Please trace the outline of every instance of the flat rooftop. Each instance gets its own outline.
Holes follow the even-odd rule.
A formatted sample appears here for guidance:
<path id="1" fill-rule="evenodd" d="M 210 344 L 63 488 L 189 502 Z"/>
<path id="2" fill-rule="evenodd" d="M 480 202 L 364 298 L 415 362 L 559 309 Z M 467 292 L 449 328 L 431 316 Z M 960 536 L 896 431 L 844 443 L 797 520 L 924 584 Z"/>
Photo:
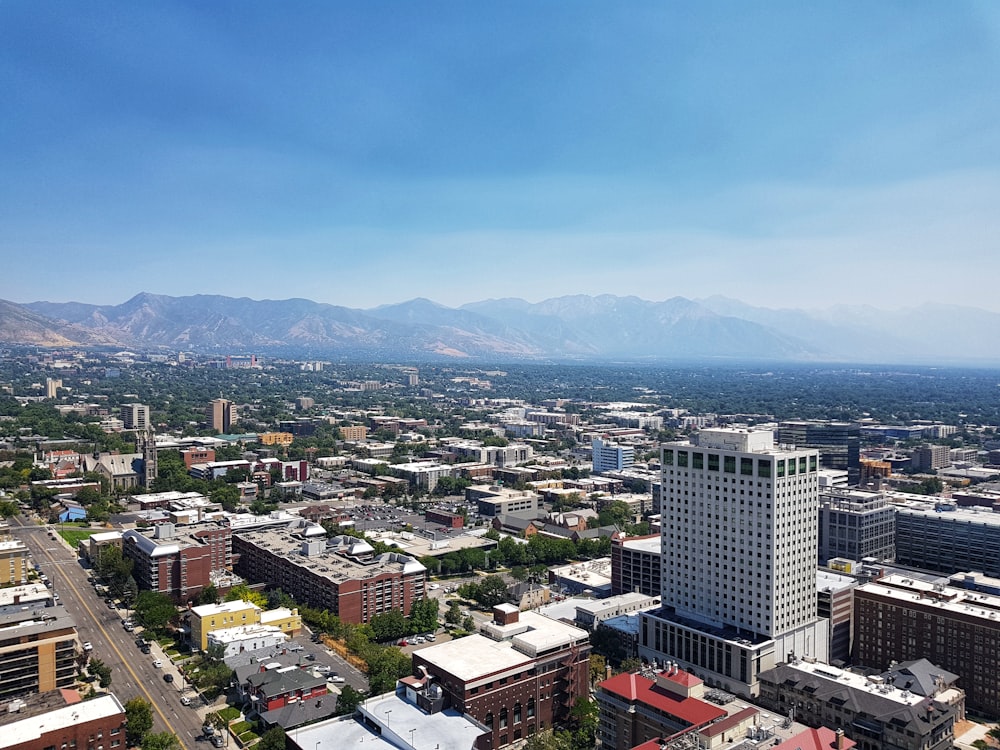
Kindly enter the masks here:
<path id="1" fill-rule="evenodd" d="M 22 748 L 38 740 L 44 735 L 74 725 L 120 715 L 124 723 L 124 708 L 113 692 L 90 700 L 74 703 L 43 713 L 3 724 L 3 730 L 0 734 L 0 748 Z"/>
<path id="2" fill-rule="evenodd" d="M 334 719 L 298 728 L 294 731 L 296 742 L 301 748 L 349 748 L 358 747 L 374 750 L 408 748 L 415 750 L 472 750 L 475 740 L 485 732 L 484 728 L 451 708 L 430 715 L 394 693 L 362 701 L 357 708 L 365 718 L 379 727 L 380 732 L 373 731 L 360 722 L 350 717 Z"/>
<path id="3" fill-rule="evenodd" d="M 917 601 L 921 606 L 928 606 L 946 612 L 996 621 L 1000 629 L 1000 596 L 955 587 L 894 573 L 874 581 L 866 583 L 858 587 L 857 592 L 871 592 L 896 601 L 910 605 Z"/>
<path id="4" fill-rule="evenodd" d="M 308 571 L 335 581 L 342 581 L 374 577 L 387 571 L 395 571 L 405 575 L 426 574 L 426 568 L 411 556 L 394 552 L 363 558 L 352 558 L 338 552 L 336 547 L 329 545 L 325 536 L 309 536 L 291 529 L 276 528 L 243 531 L 237 532 L 237 538 Z"/>

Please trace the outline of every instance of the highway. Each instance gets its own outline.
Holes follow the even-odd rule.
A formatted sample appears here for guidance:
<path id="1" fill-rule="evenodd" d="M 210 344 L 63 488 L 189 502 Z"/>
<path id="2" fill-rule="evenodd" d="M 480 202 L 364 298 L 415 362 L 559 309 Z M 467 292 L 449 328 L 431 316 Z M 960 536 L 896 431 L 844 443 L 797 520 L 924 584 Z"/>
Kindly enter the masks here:
<path id="1" fill-rule="evenodd" d="M 137 695 L 152 704 L 154 723 L 153 731 L 169 731 L 175 734 L 185 750 L 192 750 L 201 734 L 202 718 L 210 709 L 202 704 L 192 691 L 186 691 L 192 698 L 192 706 L 186 707 L 180 703 L 184 681 L 155 644 L 150 655 L 142 654 L 135 642 L 135 634 L 125 631 L 121 623 L 121 614 L 107 606 L 104 600 L 97 596 L 87 579 L 88 572 L 81 564 L 76 554 L 60 537 L 52 538 L 49 532 L 53 527 L 36 525 L 19 517 L 11 519 L 12 532 L 28 546 L 34 560 L 53 583 L 52 591 L 59 595 L 59 603 L 75 620 L 81 643 L 89 641 L 93 644 L 92 658 L 98 658 L 112 668 L 111 688 L 123 704 Z M 174 674 L 174 683 L 166 683 L 163 676 L 166 671 Z M 152 664 L 158 657 L 164 665 L 159 669 Z"/>

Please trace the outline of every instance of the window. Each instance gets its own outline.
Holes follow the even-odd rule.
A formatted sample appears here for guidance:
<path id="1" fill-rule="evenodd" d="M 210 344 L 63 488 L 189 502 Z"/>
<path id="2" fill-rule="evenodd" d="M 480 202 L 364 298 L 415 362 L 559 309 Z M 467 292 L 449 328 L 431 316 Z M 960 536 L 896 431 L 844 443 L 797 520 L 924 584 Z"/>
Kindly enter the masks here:
<path id="1" fill-rule="evenodd" d="M 736 469 L 735 456 L 724 456 L 724 473 L 735 473 Z"/>
<path id="2" fill-rule="evenodd" d="M 508 724 L 508 712 L 506 707 L 500 710 L 499 719 L 499 728 L 502 729 L 506 728 Z"/>
<path id="3" fill-rule="evenodd" d="M 664 465 L 670 466 L 674 465 L 674 450 L 665 450 L 663 453 L 663 461 Z"/>
<path id="4" fill-rule="evenodd" d="M 520 703 L 516 703 L 514 709 L 513 720 L 515 724 L 522 722 L 522 709 Z"/>
<path id="5" fill-rule="evenodd" d="M 758 476 L 762 478 L 771 478 L 771 462 L 768 460 L 760 459 L 757 464 Z"/>
<path id="6" fill-rule="evenodd" d="M 692 468 L 700 470 L 704 468 L 704 454 L 702 453 L 696 452 L 692 454 Z"/>
<path id="7" fill-rule="evenodd" d="M 711 471 L 719 471 L 719 454 L 708 454 L 708 469 Z"/>
<path id="8" fill-rule="evenodd" d="M 740 458 L 740 474 L 746 476 L 753 476 L 753 458 Z"/>
<path id="9" fill-rule="evenodd" d="M 677 467 L 688 467 L 688 453 L 685 451 L 677 451 Z"/>

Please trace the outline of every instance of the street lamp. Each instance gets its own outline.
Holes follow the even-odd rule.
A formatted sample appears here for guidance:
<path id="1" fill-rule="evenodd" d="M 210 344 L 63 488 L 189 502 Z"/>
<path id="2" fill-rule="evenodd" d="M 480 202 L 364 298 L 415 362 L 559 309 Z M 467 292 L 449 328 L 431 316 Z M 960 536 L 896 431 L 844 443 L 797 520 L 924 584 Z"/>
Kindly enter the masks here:
<path id="1" fill-rule="evenodd" d="M 388 729 L 390 725 L 389 718 L 389 714 L 393 713 L 392 712 L 392 709 L 388 709 L 384 712 L 386 716 L 386 726 Z"/>
<path id="2" fill-rule="evenodd" d="M 410 742 L 411 748 L 414 748 L 414 734 L 416 730 L 416 728 L 412 728 L 414 729 L 409 730 L 410 738 Z"/>

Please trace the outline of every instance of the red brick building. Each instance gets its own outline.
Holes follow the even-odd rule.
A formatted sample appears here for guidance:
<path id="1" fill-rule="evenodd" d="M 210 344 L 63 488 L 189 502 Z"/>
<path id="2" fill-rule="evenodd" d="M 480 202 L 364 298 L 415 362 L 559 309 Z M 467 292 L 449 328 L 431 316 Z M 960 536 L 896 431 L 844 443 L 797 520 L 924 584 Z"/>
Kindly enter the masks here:
<path id="1" fill-rule="evenodd" d="M 704 694 L 704 684 L 700 679 L 672 665 L 670 668 L 651 679 L 638 674 L 623 673 L 599 683 L 596 696 L 600 709 L 599 731 L 602 747 L 615 750 L 627 750 L 650 740 L 663 738 L 670 739 L 687 733 L 705 729 L 727 716 L 727 710 L 701 699 Z"/>
<path id="2" fill-rule="evenodd" d="M 29 697 L 17 711 L 9 710 L 0 714 L 0 750 L 47 750 L 51 748 L 75 748 L 79 750 L 101 747 L 111 750 L 122 750 L 126 747 L 124 708 L 116 696 L 109 693 L 84 702 L 75 690 L 62 690 L 50 693 Z"/>
<path id="3" fill-rule="evenodd" d="M 477 746 L 487 750 L 501 748 L 566 720 L 577 698 L 587 697 L 589 689 L 589 637 L 585 631 L 532 612 L 521 613 L 511 605 L 504 604 L 494 608 L 494 621 L 483 626 L 482 633 L 421 649 L 413 654 L 415 674 L 427 674 L 440 686 L 450 707 L 467 714 L 491 731 Z"/>
<path id="4" fill-rule="evenodd" d="M 212 581 L 212 574 L 224 570 L 231 570 L 234 561 L 231 528 L 214 522 L 186 525 L 181 532 L 172 524 L 161 524 L 150 532 L 127 530 L 122 535 L 123 556 L 133 561 L 133 575 L 140 590 L 150 590 L 166 593 L 179 602 L 195 596 Z"/>
<path id="5" fill-rule="evenodd" d="M 214 462 L 216 457 L 214 449 L 205 447 L 193 447 L 180 450 L 180 453 L 184 461 L 186 468 L 189 472 L 193 464 L 209 463 Z"/>
<path id="6" fill-rule="evenodd" d="M 450 528 L 460 529 L 464 527 L 465 519 L 462 515 L 441 510 L 435 509 L 427 509 L 425 516 L 426 521 L 433 523 L 438 523 Z"/>
<path id="7" fill-rule="evenodd" d="M 283 528 L 238 532 L 233 539 L 233 554 L 237 558 L 236 573 L 253 582 L 266 582 L 290 594 L 300 603 L 329 610 L 347 623 L 368 623 L 374 615 L 397 609 L 407 616 L 413 604 L 426 596 L 426 568 L 412 557 L 395 552 L 376 555 L 369 543 L 354 537 L 344 536 L 327 539 L 321 527 L 312 526 L 298 529 Z"/>

